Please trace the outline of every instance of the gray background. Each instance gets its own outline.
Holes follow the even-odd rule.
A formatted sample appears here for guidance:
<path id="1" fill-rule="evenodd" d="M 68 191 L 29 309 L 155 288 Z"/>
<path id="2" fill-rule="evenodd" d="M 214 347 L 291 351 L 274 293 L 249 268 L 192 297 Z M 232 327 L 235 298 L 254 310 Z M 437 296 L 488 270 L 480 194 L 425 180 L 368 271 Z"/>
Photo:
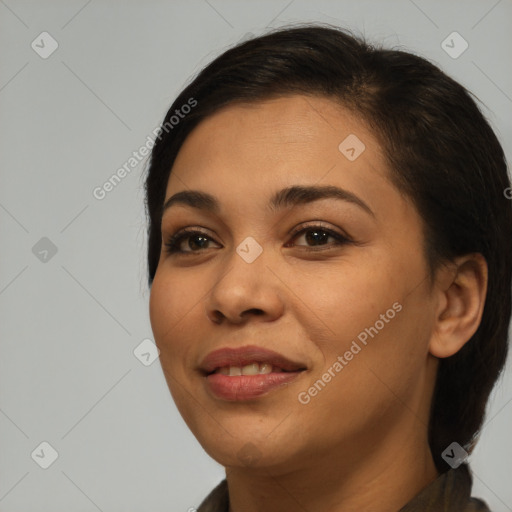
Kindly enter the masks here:
<path id="1" fill-rule="evenodd" d="M 98 0 L 46 1 L 0 0 L 0 147 L 2 155 L 0 177 L 0 223 L 2 246 L 0 269 L 0 511 L 18 512 L 141 511 L 184 511 L 196 506 L 223 476 L 223 468 L 205 454 L 176 411 L 158 361 L 146 367 L 132 352 L 145 339 L 153 339 L 148 314 L 142 179 L 145 162 L 141 162 L 101 201 L 93 193 L 143 145 L 187 80 L 219 53 L 245 36 L 296 21 L 323 21 L 351 28 L 389 46 L 400 45 L 431 60 L 470 89 L 488 106 L 485 111 L 510 157 L 512 145 L 511 1 L 289 1 L 102 1 Z M 480 442 L 470 460 L 475 475 L 474 494 L 485 499 L 494 512 L 512 511 L 511 471 L 512 375 L 510 359 L 507 372 L 494 393 Z M 459 58 L 449 57 L 440 43 L 455 30 L 470 44 Z M 44 60 L 31 46 L 32 40 L 49 50 L 48 40 L 42 44 L 37 36 L 46 30 L 58 43 L 58 49 Z M 38 465 L 52 456 L 44 441 L 58 451 L 58 459 L 46 470 Z"/>

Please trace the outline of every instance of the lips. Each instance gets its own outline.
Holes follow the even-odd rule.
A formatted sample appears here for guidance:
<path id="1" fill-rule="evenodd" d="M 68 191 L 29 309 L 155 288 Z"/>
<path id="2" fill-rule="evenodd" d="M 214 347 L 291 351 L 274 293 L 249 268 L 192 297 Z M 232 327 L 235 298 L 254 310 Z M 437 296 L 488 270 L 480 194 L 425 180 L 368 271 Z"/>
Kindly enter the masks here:
<path id="1" fill-rule="evenodd" d="M 232 366 L 243 367 L 252 363 L 256 363 L 261 364 L 265 363 L 271 365 L 275 369 L 280 369 L 284 372 L 294 372 L 307 369 L 305 364 L 293 361 L 276 352 L 253 345 L 237 348 L 225 348 L 214 351 L 210 353 L 205 357 L 200 365 L 200 371 L 205 375 L 210 375 L 220 368 Z"/>

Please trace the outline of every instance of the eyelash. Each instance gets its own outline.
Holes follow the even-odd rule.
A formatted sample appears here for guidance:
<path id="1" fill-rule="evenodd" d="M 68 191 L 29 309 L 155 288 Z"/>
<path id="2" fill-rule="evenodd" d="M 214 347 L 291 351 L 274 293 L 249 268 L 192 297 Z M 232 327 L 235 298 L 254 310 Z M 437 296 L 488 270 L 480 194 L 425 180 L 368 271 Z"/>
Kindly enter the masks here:
<path id="1" fill-rule="evenodd" d="M 303 233 L 310 231 L 318 231 L 326 233 L 336 240 L 333 244 L 326 246 L 319 246 L 323 248 L 314 248 L 310 247 L 306 249 L 309 252 L 316 252 L 325 251 L 340 246 L 349 244 L 354 242 L 349 238 L 319 224 L 299 228 L 293 232 L 291 235 L 293 239 Z M 169 237 L 165 244 L 167 254 L 187 254 L 189 255 L 198 254 L 203 251 L 202 249 L 191 251 L 184 251 L 179 249 L 181 242 L 194 235 L 199 235 L 212 241 L 214 240 L 203 232 L 199 230 L 190 228 L 186 228 Z"/>

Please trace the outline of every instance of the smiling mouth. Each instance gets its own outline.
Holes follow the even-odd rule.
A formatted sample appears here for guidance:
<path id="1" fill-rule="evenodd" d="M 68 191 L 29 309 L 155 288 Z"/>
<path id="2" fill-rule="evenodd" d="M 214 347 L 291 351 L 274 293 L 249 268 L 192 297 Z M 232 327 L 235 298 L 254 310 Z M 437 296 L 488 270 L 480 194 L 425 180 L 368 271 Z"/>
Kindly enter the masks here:
<path id="1" fill-rule="evenodd" d="M 255 362 L 240 366 L 228 366 L 218 367 L 210 373 L 204 373 L 204 382 L 208 390 L 214 398 L 234 403 L 262 399 L 269 394 L 285 388 L 301 376 L 305 372 L 306 368 L 291 369 L 286 371 L 269 363 L 259 363 Z"/>
<path id="2" fill-rule="evenodd" d="M 289 382 L 308 368 L 304 362 L 294 361 L 283 355 L 269 349 L 255 345 L 246 345 L 241 347 L 224 347 L 209 353 L 202 361 L 197 369 L 210 385 L 215 387 L 226 396 L 234 392 L 241 387 L 245 389 L 248 386 L 261 391 L 265 388 L 269 389 L 280 383 Z"/>
<path id="3" fill-rule="evenodd" d="M 296 373 L 304 370 L 307 368 L 302 368 L 295 370 L 285 370 L 277 366 L 264 362 L 255 362 L 242 366 L 225 366 L 216 368 L 214 371 L 207 373 L 207 375 L 218 374 L 229 376 L 242 376 L 261 375 L 273 373 Z"/>

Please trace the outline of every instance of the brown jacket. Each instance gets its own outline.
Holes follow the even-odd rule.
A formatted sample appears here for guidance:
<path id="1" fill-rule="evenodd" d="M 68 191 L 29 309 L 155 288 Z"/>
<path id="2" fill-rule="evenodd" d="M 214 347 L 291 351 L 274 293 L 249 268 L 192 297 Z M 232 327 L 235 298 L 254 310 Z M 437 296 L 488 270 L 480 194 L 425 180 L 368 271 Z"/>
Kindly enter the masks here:
<path id="1" fill-rule="evenodd" d="M 434 481 L 417 494 L 408 504 L 401 508 L 398 512 L 491 512 L 486 503 L 479 499 L 471 497 L 472 478 L 467 464 L 461 464 L 458 468 L 450 470 L 442 474 Z M 224 478 L 210 493 L 200 505 L 196 512 L 229 512 L 229 499 L 227 483 Z"/>

